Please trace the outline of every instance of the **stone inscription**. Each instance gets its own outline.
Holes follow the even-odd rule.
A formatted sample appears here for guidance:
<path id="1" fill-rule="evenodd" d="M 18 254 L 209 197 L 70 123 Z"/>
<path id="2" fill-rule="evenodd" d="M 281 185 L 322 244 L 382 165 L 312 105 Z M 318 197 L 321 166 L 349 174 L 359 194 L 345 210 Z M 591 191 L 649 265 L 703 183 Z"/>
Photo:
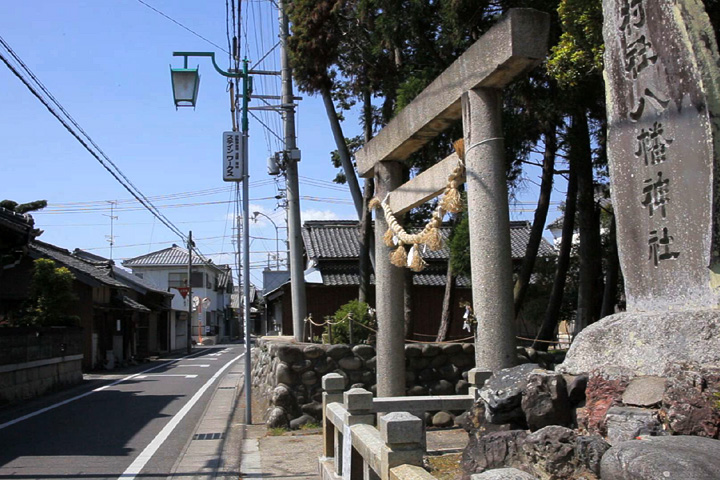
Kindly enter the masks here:
<path id="1" fill-rule="evenodd" d="M 718 68 L 706 65 L 696 52 L 707 46 L 688 41 L 707 19 L 700 18 L 699 0 L 604 0 L 605 73 L 608 110 L 608 151 L 613 201 L 618 228 L 618 242 L 630 310 L 654 311 L 679 306 L 696 308 L 716 304 L 717 293 L 711 292 L 708 269 L 712 239 L 713 173 L 715 162 L 714 135 L 703 78 L 704 68 Z"/>

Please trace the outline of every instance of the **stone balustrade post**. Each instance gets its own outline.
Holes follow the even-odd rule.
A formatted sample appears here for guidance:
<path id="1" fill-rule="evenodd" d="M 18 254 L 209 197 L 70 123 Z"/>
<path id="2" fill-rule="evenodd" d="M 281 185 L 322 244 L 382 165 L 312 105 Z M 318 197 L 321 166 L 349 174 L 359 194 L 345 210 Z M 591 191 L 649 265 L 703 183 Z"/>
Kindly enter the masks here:
<path id="1" fill-rule="evenodd" d="M 343 393 L 343 401 L 347 414 L 342 432 L 336 431 L 335 448 L 336 470 L 336 474 L 343 475 L 344 469 L 347 465 L 348 461 L 344 456 L 350 453 L 350 477 L 358 480 L 363 477 L 363 462 L 361 457 L 352 449 L 350 434 L 350 427 L 361 424 L 374 425 L 375 416 L 373 412 L 373 396 L 371 392 L 361 388 L 353 388 Z"/>
<path id="2" fill-rule="evenodd" d="M 476 401 L 479 397 L 479 391 L 484 385 L 487 380 L 492 376 L 492 372 L 483 369 L 473 368 L 468 371 L 468 382 L 470 383 L 469 392 L 468 392 Z"/>
<path id="3" fill-rule="evenodd" d="M 422 446 L 423 420 L 407 412 L 394 412 L 381 417 L 379 427 L 381 438 L 387 446 L 382 452 L 380 462 L 381 466 L 380 479 L 389 480 L 390 476 L 390 469 L 403 464 L 422 466 L 424 450 Z"/>
<path id="4" fill-rule="evenodd" d="M 335 442 L 335 426 L 327 419 L 326 410 L 328 404 L 337 402 L 338 403 L 343 402 L 343 391 L 345 387 L 345 380 L 342 375 L 335 373 L 326 374 L 322 379 L 322 386 L 323 390 L 322 399 L 322 409 L 323 415 L 322 420 L 324 443 L 323 454 L 326 458 L 334 456 Z"/>

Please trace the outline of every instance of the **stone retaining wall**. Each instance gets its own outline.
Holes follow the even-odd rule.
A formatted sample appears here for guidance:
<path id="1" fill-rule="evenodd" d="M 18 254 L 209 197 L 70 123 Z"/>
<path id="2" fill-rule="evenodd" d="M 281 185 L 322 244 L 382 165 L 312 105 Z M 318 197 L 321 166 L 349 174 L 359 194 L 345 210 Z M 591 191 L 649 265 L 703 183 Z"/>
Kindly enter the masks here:
<path id="1" fill-rule="evenodd" d="M 260 339 L 252 352 L 252 381 L 257 397 L 268 399 L 269 407 L 264 418 L 272 425 L 295 426 L 310 420 L 320 421 L 322 413 L 322 397 L 321 378 L 328 373 L 337 373 L 345 377 L 345 388 L 360 387 L 376 393 L 376 351 L 372 345 L 337 345 L 295 344 L 269 339 Z M 467 371 L 474 366 L 474 344 L 407 344 L 405 348 L 406 362 L 406 394 L 412 396 L 466 394 L 468 390 Z"/>
<path id="2" fill-rule="evenodd" d="M 76 384 L 82 381 L 82 355 L 81 351 L 82 329 L 46 328 L 34 329 L 6 328 L 0 330 L 0 404 L 12 403 L 32 398 L 62 387 Z"/>

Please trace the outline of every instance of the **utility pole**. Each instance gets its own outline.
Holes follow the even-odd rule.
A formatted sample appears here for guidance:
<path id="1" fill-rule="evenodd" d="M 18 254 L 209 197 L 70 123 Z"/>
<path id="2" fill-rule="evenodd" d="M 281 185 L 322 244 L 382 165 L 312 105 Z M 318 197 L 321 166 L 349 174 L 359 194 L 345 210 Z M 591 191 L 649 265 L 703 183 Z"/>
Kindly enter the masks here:
<path id="1" fill-rule="evenodd" d="M 113 216 L 114 210 L 114 206 L 118 203 L 115 201 L 109 201 L 111 211 L 109 216 L 110 222 L 111 232 L 109 237 L 106 236 L 108 239 L 110 247 L 110 260 L 114 259 L 113 258 L 114 234 L 114 220 L 118 220 L 118 216 Z"/>
<path id="2" fill-rule="evenodd" d="M 243 306 L 245 325 L 245 344 L 246 348 L 244 369 L 245 381 L 245 418 L 247 426 L 252 424 L 251 365 L 250 291 L 250 262 L 249 229 L 249 161 L 248 146 L 249 132 L 248 105 L 251 89 L 247 58 L 243 60 L 243 73 L 242 116 L 241 121 L 243 169 L 242 176 L 242 209 L 243 213 L 242 236 L 243 260 Z"/>
<path id="3" fill-rule="evenodd" d="M 187 297 L 188 301 L 188 315 L 186 332 L 187 336 L 187 352 L 189 355 L 192 351 L 191 336 L 192 304 L 193 295 L 192 290 L 192 248 L 194 247 L 194 243 L 192 239 L 192 231 L 189 231 L 188 242 L 187 244 L 189 257 L 188 258 L 188 267 L 187 284 L 189 289 Z"/>
<path id="4" fill-rule="evenodd" d="M 299 198 L 299 192 L 298 169 L 299 151 L 296 146 L 294 104 L 292 84 L 292 70 L 289 63 L 287 40 L 289 31 L 285 0 L 279 0 L 278 5 L 280 29 L 282 97 L 282 114 L 284 126 L 284 138 L 286 161 L 288 216 L 288 236 L 290 251 L 289 261 L 291 285 L 291 298 L 294 336 L 297 341 L 305 341 L 303 330 L 306 313 L 306 303 L 303 260 L 302 255 L 301 224 Z"/>

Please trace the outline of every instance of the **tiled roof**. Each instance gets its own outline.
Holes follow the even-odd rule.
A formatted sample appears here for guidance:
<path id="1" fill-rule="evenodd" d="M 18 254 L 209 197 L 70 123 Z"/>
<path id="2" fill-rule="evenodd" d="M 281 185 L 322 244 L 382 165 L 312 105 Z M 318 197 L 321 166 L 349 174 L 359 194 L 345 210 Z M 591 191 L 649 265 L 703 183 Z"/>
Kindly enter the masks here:
<path id="1" fill-rule="evenodd" d="M 322 278 L 324 286 L 355 286 L 359 285 L 360 278 L 357 265 L 356 263 L 340 262 L 329 262 L 320 268 Z M 413 274 L 413 281 L 414 285 L 423 286 L 444 286 L 446 282 L 446 273 L 443 268 L 428 268 L 420 272 Z M 470 283 L 468 279 L 463 276 L 456 277 L 456 286 L 470 288 Z M 370 283 L 375 284 L 375 277 L 371 273 Z"/>
<path id="2" fill-rule="evenodd" d="M 69 251 L 53 245 L 38 241 L 34 241 L 29 244 L 29 253 L 32 258 L 48 258 L 70 269 L 80 281 L 90 282 L 91 283 L 95 282 L 117 288 L 127 288 L 126 285 L 113 278 L 110 273 L 111 271 L 109 264 L 103 265 L 92 263 L 77 257 L 71 255 Z"/>
<path id="3" fill-rule="evenodd" d="M 93 253 L 77 248 L 72 253 L 72 255 L 94 265 L 106 267 L 110 265 L 112 269 L 112 276 L 125 285 L 144 294 L 146 290 L 162 294 L 168 296 L 173 296 L 173 294 L 142 278 L 134 274 L 115 265 L 111 260 Z"/>
<path id="4" fill-rule="evenodd" d="M 123 266 L 128 268 L 139 267 L 177 266 L 187 266 L 189 258 L 187 250 L 176 245 L 168 248 L 129 259 L 122 262 Z M 196 264 L 202 263 L 211 267 L 219 268 L 210 261 L 198 255 L 194 251 L 193 258 L 193 263 Z"/>
<path id="5" fill-rule="evenodd" d="M 7 209 L 0 207 L 0 227 L 6 230 L 12 231 L 13 235 L 17 235 L 22 239 L 23 243 L 40 235 L 43 231 L 34 228 L 34 220 L 31 215 L 23 214 L 19 214 Z"/>
<path id="6" fill-rule="evenodd" d="M 137 311 L 144 312 L 150 312 L 151 310 L 145 306 L 127 296 L 123 296 L 122 299 L 124 306 Z"/>
<path id="7" fill-rule="evenodd" d="M 512 255 L 513 259 L 520 259 L 524 258 L 526 248 L 530 238 L 531 226 L 530 221 L 510 221 L 511 236 L 510 234 Z M 542 237 L 538 250 L 538 257 L 551 256 L 557 253 L 548 241 L 543 238 Z"/>
<path id="8" fill-rule="evenodd" d="M 359 225 L 357 221 L 309 221 L 304 224 L 302 234 L 308 258 L 316 260 L 347 259 L 356 259 L 359 255 Z M 512 255 L 513 259 L 523 259 L 531 228 L 530 223 L 526 221 L 511 221 L 510 226 Z M 447 260 L 449 256 L 449 249 L 446 241 L 452 228 L 448 225 L 444 225 L 441 229 L 441 235 L 445 241 L 443 248 L 437 251 L 425 250 L 422 255 L 425 260 Z M 538 256 L 549 256 L 555 253 L 553 248 L 543 237 L 538 252 Z"/>

